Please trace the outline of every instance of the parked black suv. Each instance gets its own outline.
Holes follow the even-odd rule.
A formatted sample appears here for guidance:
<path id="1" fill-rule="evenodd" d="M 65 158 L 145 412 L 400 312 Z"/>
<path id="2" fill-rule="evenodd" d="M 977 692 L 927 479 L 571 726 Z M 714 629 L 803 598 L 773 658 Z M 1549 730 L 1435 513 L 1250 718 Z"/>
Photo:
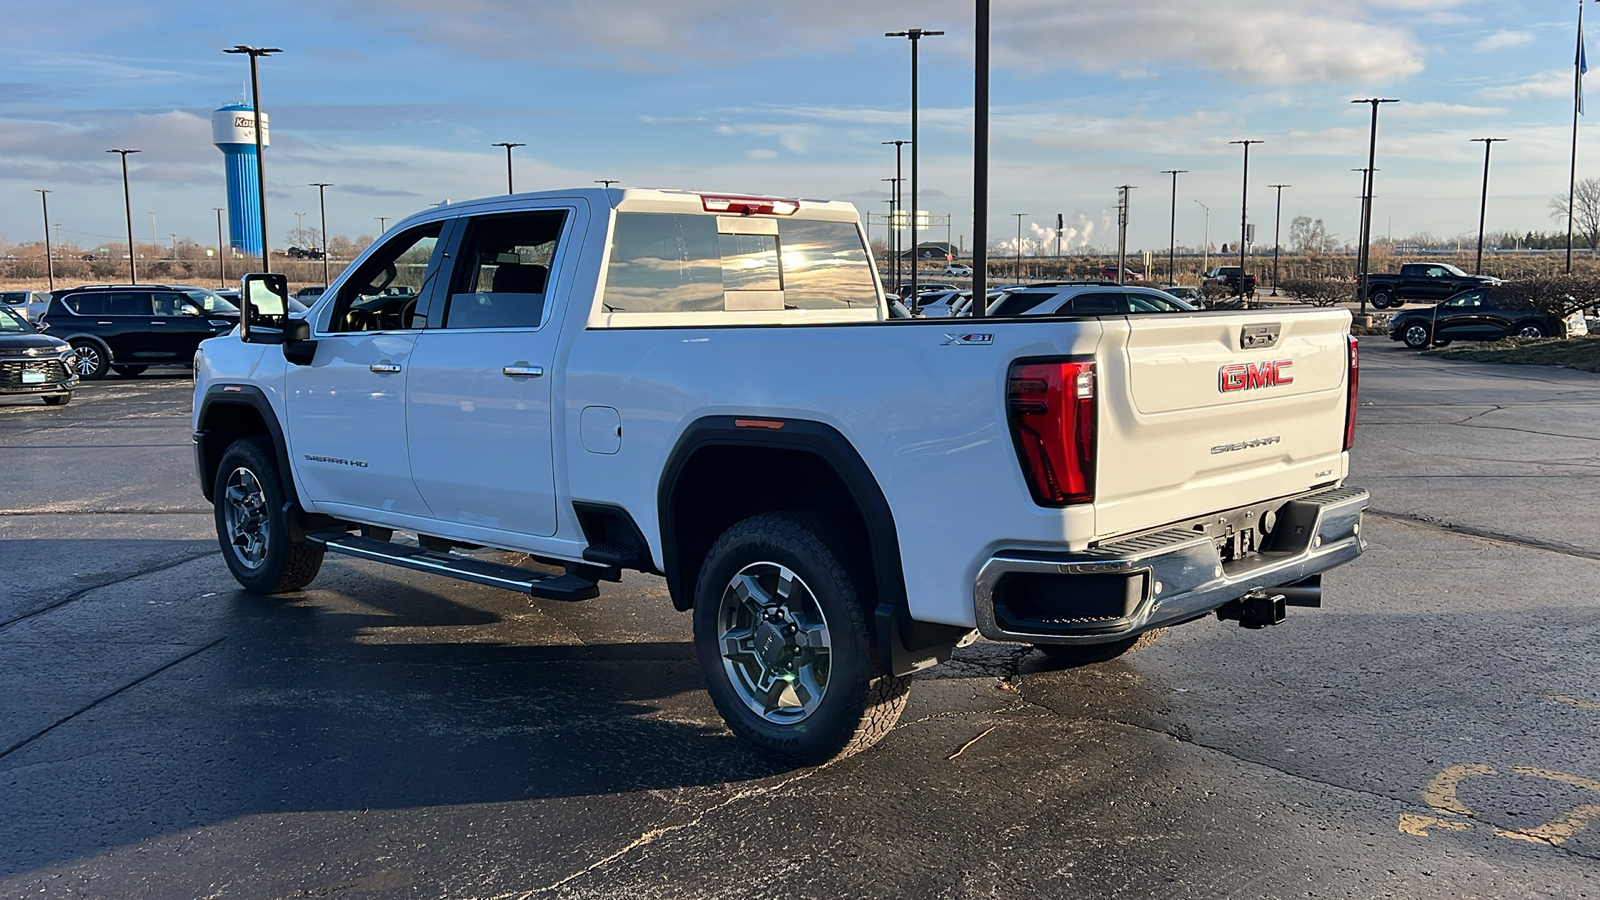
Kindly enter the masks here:
<path id="1" fill-rule="evenodd" d="M 55 291 L 42 321 L 51 336 L 67 341 L 76 353 L 78 374 L 85 380 L 97 380 L 113 369 L 126 378 L 142 374 L 150 365 L 191 363 L 199 342 L 229 331 L 238 323 L 238 308 L 211 290 L 185 286 L 163 285 L 98 285 Z"/>
<path id="2" fill-rule="evenodd" d="M 1464 291 L 1433 307 L 1407 310 L 1394 315 L 1390 324 L 1390 339 L 1402 342 L 1411 349 L 1423 350 L 1433 346 L 1445 346 L 1455 340 L 1494 340 L 1513 335 L 1526 338 L 1565 337 L 1574 333 L 1586 333 L 1583 317 L 1576 314 L 1565 319 L 1531 308 L 1526 302 L 1506 297 L 1492 286 Z"/>

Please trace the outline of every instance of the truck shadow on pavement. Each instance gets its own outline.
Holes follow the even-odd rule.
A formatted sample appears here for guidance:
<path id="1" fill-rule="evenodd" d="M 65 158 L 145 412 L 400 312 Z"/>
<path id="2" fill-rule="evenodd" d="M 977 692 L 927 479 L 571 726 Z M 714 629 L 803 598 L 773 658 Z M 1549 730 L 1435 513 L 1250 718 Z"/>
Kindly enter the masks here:
<path id="1" fill-rule="evenodd" d="M 691 644 L 666 640 L 584 645 L 545 629 L 515 627 L 502 612 L 455 603 L 440 594 L 364 574 L 358 604 L 321 590 L 285 601 L 238 592 L 209 598 L 225 637 L 202 652 L 88 710 L 0 761 L 0 874 L 14 874 L 169 834 L 254 815 L 312 811 L 402 809 L 681 789 L 768 777 L 786 771 L 726 732 L 707 698 Z M 526 601 L 508 594 L 510 611 Z"/>

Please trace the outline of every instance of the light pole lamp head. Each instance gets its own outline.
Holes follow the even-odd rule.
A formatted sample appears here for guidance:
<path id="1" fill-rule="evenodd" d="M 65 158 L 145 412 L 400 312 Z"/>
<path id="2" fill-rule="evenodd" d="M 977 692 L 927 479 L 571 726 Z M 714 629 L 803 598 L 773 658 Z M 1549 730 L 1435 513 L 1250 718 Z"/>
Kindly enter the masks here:
<path id="1" fill-rule="evenodd" d="M 253 57 L 258 57 L 283 52 L 280 48 L 276 48 L 254 47 L 246 45 L 237 45 L 233 48 L 224 50 L 225 53 L 234 54 L 247 54 Z"/>
<path id="2" fill-rule="evenodd" d="M 923 37 L 945 35 L 944 31 L 927 30 L 918 28 L 914 28 L 903 31 L 885 33 L 885 37 L 904 37 L 915 42 Z"/>

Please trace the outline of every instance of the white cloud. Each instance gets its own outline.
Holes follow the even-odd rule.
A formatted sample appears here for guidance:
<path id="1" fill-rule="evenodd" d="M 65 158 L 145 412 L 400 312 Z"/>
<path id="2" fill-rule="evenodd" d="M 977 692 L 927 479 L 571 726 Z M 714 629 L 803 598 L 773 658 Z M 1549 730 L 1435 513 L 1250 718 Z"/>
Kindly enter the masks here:
<path id="1" fill-rule="evenodd" d="M 1488 99 L 1501 100 L 1515 100 L 1539 97 L 1556 97 L 1569 95 L 1573 89 L 1573 73 L 1569 70 L 1553 70 L 1544 72 L 1515 84 L 1483 88 L 1478 91 L 1479 95 Z"/>
<path id="2" fill-rule="evenodd" d="M 753 149 L 745 152 L 746 158 L 753 160 L 762 160 L 774 158 L 778 155 L 777 152 L 769 149 Z"/>
<path id="3" fill-rule="evenodd" d="M 1453 8 L 1460 0 L 1369 0 L 1365 3 L 1314 0 L 1165 0 L 1159 3 L 1108 4 L 1095 0 L 1015 0 L 999 7 L 993 20 L 996 65 L 1039 73 L 1066 70 L 1117 71 L 1180 61 L 1245 82 L 1393 81 L 1413 75 L 1423 67 L 1420 45 L 1404 24 L 1393 21 L 1393 8 L 1417 14 Z M 574 4 L 528 3 L 517 0 L 460 0 L 445 6 L 426 0 L 335 0 L 335 8 L 370 27 L 408 32 L 421 40 L 508 58 L 535 58 L 599 68 L 647 70 L 840 49 L 902 25 L 912 16 L 921 26 L 948 30 L 946 42 L 970 52 L 971 10 L 969 0 L 924 0 L 864 4 L 856 0 L 813 0 L 804 4 L 751 4 L 742 0 L 598 0 Z"/>
<path id="4" fill-rule="evenodd" d="M 1525 31 L 1510 31 L 1502 29 L 1479 40 L 1473 45 L 1477 51 L 1489 51 L 1522 45 L 1533 41 L 1533 35 Z"/>

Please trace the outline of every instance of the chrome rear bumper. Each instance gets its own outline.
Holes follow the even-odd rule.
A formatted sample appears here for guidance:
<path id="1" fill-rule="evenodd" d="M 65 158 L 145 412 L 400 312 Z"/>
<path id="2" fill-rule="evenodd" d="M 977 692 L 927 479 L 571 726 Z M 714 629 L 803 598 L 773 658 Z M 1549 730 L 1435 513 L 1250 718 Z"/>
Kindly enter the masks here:
<path id="1" fill-rule="evenodd" d="M 1096 643 L 1117 640 L 1158 627 L 1196 618 L 1255 591 L 1294 584 L 1357 558 L 1367 546 L 1361 535 L 1361 517 L 1370 502 L 1369 493 L 1359 488 L 1335 487 L 1283 500 L 1266 550 L 1225 565 L 1211 536 L 1179 527 L 1125 539 L 1080 552 L 1015 551 L 996 554 L 982 566 L 975 582 L 974 601 L 978 631 L 991 640 L 1030 643 Z M 1007 605 L 1008 586 L 1019 576 L 1027 577 L 1032 595 L 1048 594 L 1067 609 L 1091 582 L 1099 593 L 1126 591 L 1127 607 L 1121 615 L 1018 617 Z"/>

